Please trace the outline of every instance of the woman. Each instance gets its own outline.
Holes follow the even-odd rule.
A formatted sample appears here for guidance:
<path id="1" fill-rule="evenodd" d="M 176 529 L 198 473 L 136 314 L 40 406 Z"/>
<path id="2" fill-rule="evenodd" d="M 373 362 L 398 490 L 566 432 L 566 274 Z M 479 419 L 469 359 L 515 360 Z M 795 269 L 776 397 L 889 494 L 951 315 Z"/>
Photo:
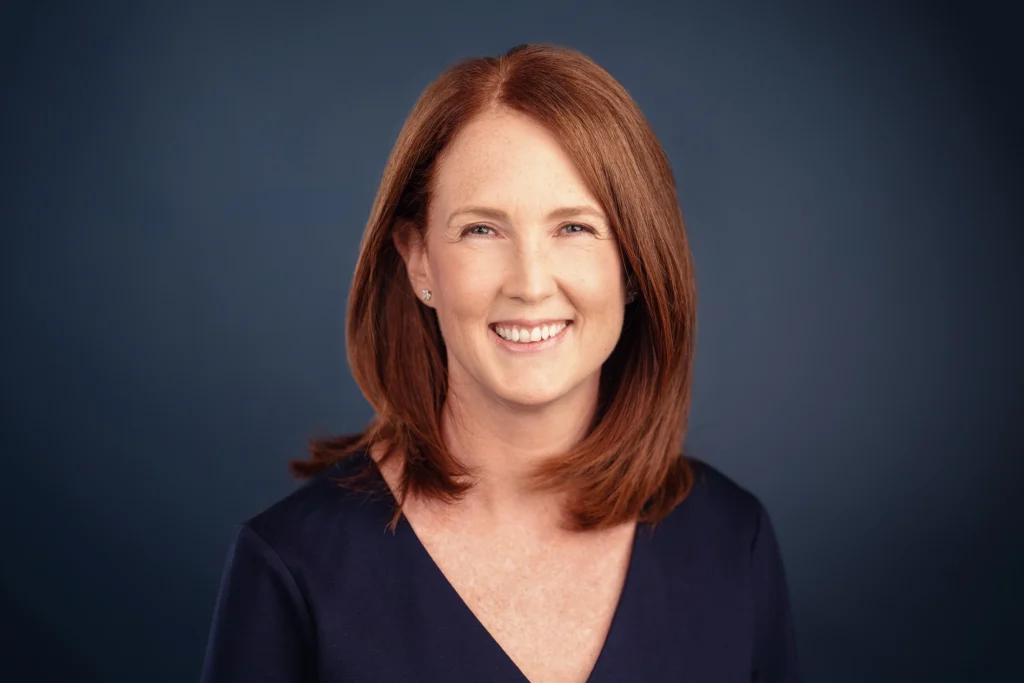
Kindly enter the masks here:
<path id="1" fill-rule="evenodd" d="M 446 72 L 423 93 L 400 134 L 384 174 L 361 247 L 348 310 L 348 357 L 353 374 L 377 415 L 364 433 L 315 443 L 311 461 L 292 463 L 293 473 L 313 481 L 239 527 L 222 583 L 203 672 L 203 681 L 535 681 L 796 681 L 794 638 L 782 563 L 768 516 L 757 499 L 711 467 L 680 454 L 689 404 L 696 318 L 694 276 L 671 169 L 655 135 L 623 87 L 578 51 L 528 44 L 497 58 L 469 59 Z"/>

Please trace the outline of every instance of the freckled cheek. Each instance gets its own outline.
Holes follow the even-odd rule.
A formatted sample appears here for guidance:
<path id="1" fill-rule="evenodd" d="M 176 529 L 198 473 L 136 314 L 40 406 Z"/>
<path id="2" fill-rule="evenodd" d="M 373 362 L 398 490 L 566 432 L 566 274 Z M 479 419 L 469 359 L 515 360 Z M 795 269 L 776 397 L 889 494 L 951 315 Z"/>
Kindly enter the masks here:
<path id="1" fill-rule="evenodd" d="M 603 258 L 590 254 L 588 258 L 569 261 L 564 281 L 569 286 L 576 305 L 585 316 L 601 317 L 614 308 L 616 300 L 622 296 L 623 279 L 619 260 L 607 257 Z"/>
<path id="2" fill-rule="evenodd" d="M 577 261 L 571 286 L 567 284 L 567 293 L 579 317 L 578 336 L 585 347 L 598 354 L 610 353 L 620 336 L 623 319 L 624 288 L 620 260 L 612 255 L 600 255 L 590 254 L 590 258 Z"/>
<path id="3" fill-rule="evenodd" d="M 493 258 L 475 258 L 470 257 L 448 259 L 441 268 L 435 268 L 435 277 L 440 294 L 438 304 L 445 309 L 443 313 L 454 324 L 471 323 L 476 324 L 482 319 L 486 319 L 501 286 L 502 268 Z"/>

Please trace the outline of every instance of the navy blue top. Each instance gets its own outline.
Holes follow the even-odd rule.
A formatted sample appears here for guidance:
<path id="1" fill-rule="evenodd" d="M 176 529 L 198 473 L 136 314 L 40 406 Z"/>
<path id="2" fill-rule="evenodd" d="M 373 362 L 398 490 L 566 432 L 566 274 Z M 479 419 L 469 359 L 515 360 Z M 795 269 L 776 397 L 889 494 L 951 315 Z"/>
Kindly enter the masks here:
<path id="1" fill-rule="evenodd" d="M 250 683 L 261 681 L 340 683 L 441 682 L 524 683 L 527 679 L 476 618 L 438 568 L 403 516 L 394 534 L 385 530 L 395 502 L 339 488 L 331 479 L 373 462 L 364 454 L 343 460 L 256 516 L 239 525 L 223 573 L 201 678 L 202 683 Z M 758 499 L 707 464 L 691 459 L 695 476 L 693 492 L 652 531 L 646 523 L 638 526 L 625 583 L 604 645 L 589 679 L 592 683 L 729 682 L 793 682 L 798 681 L 794 633 L 782 561 L 769 517 Z"/>

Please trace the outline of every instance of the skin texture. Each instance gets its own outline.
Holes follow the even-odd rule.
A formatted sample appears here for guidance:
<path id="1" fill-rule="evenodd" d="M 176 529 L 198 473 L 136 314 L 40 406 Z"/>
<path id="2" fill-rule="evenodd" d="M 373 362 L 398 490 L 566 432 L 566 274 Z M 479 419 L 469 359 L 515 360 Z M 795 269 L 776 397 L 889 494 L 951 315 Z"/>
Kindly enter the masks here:
<path id="1" fill-rule="evenodd" d="M 582 437 L 596 408 L 600 371 L 621 335 L 625 304 L 625 283 L 619 249 L 606 216 L 556 139 L 544 128 L 522 115 L 498 110 L 478 116 L 460 132 L 438 164 L 425 237 L 410 236 L 398 243 L 417 297 L 426 288 L 433 294 L 425 305 L 435 309 L 448 352 L 449 390 L 443 418 L 444 436 L 454 456 L 474 470 L 475 485 L 465 497 L 452 505 L 407 498 L 402 511 L 429 554 L 474 615 L 530 681 L 585 681 L 601 650 L 624 582 L 636 527 L 633 523 L 593 532 L 568 532 L 560 525 L 561 501 L 556 494 L 531 492 L 521 485 L 522 475 L 540 458 L 555 457 Z M 558 341 L 532 353 L 507 349 L 490 328 L 492 323 L 522 319 L 537 321 L 572 320 Z M 381 470 L 393 491 L 399 483 L 396 459 Z M 553 217 L 552 212 L 567 207 L 590 207 Z M 470 206 L 489 210 L 461 211 Z"/>
<path id="2" fill-rule="evenodd" d="M 562 453 L 582 437 L 596 408 L 601 367 L 621 335 L 625 303 L 625 279 L 618 245 L 607 219 L 570 159 L 550 132 L 524 115 L 497 109 L 476 117 L 456 136 L 437 165 L 425 236 L 416 231 L 400 246 L 416 296 L 426 289 L 433 293 L 426 305 L 435 309 L 448 352 L 449 390 L 442 428 L 453 454 L 478 473 L 478 493 L 494 512 L 503 508 L 521 518 L 536 511 L 522 509 L 526 493 L 515 486 L 524 471 L 539 459 Z M 572 321 L 555 346 L 535 353 L 514 353 L 503 347 L 489 324 L 519 319 Z M 582 206 L 590 209 L 552 218 L 557 209 Z M 455 213 L 470 206 L 487 208 L 500 213 Z M 547 500 L 531 503 L 553 514 Z"/>
<path id="3" fill-rule="evenodd" d="M 451 145 L 437 169 L 425 244 L 414 244 L 407 261 L 418 292 L 429 288 L 449 354 L 450 382 L 463 397 L 521 407 L 539 407 L 559 401 L 585 402 L 595 392 L 601 365 L 607 358 L 621 334 L 625 297 L 619 248 L 604 213 L 553 136 L 527 117 L 509 113 L 491 113 L 471 121 Z M 493 341 L 487 324 L 510 319 L 570 319 L 574 321 L 561 344 L 547 352 L 515 355 L 502 350 Z M 548 218 L 554 209 L 586 205 L 594 211 Z M 502 211 L 505 218 L 477 212 L 451 214 L 471 205 Z"/>

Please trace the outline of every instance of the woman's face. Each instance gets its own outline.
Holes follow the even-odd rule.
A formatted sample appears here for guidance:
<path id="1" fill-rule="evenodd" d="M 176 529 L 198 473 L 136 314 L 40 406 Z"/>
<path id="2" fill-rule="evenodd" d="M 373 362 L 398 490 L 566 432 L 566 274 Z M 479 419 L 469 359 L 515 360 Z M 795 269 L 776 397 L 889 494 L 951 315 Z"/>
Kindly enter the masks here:
<path id="1" fill-rule="evenodd" d="M 463 399 L 490 398 L 521 406 L 540 406 L 571 396 L 595 396 L 601 369 L 620 337 L 624 315 L 625 285 L 619 250 L 607 218 L 556 139 L 543 127 L 523 115 L 504 112 L 486 114 L 469 123 L 453 141 L 437 167 L 424 244 L 413 245 L 405 255 L 417 296 L 429 288 L 447 349 L 450 387 Z"/>

